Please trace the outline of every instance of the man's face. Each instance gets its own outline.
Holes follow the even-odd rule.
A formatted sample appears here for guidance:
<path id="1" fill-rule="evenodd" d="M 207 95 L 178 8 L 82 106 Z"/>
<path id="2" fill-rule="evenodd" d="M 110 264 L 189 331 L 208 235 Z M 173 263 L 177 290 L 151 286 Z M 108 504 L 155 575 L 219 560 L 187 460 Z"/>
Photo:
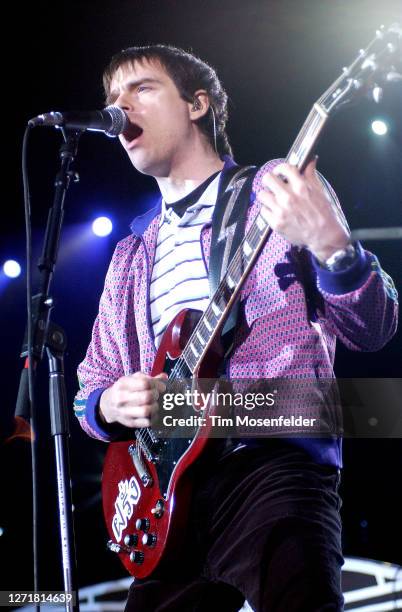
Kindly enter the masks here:
<path id="1" fill-rule="evenodd" d="M 181 161 L 191 154 L 191 138 L 193 127 L 190 117 L 190 104 L 182 99 L 172 79 L 157 61 L 146 61 L 123 65 L 117 70 L 111 82 L 108 103 L 116 104 L 126 112 L 132 124 L 119 138 L 135 168 L 143 173 L 158 177 L 170 176 Z"/>

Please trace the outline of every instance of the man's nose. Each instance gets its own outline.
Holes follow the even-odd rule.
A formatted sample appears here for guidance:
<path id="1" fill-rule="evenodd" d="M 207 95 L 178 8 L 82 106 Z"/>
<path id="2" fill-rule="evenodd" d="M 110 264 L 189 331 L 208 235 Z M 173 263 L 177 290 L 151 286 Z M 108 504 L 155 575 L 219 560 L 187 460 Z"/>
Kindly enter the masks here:
<path id="1" fill-rule="evenodd" d="M 134 110 L 134 107 L 132 99 L 130 97 L 128 92 L 121 92 L 113 104 L 121 108 L 122 110 L 126 111 L 130 111 Z"/>

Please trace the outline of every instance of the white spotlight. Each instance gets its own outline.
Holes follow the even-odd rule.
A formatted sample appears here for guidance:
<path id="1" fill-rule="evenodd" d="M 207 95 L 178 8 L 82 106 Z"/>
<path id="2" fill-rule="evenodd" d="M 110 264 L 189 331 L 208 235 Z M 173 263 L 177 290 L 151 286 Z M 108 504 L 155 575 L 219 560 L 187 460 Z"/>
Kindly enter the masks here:
<path id="1" fill-rule="evenodd" d="M 13 260 L 8 260 L 4 263 L 3 267 L 3 271 L 6 276 L 10 278 L 16 278 L 20 276 L 21 272 L 21 267 L 19 263 L 17 261 Z"/>
<path id="2" fill-rule="evenodd" d="M 388 127 L 386 123 L 384 121 L 380 120 L 374 120 L 371 125 L 372 129 L 375 134 L 380 136 L 385 135 L 388 131 Z"/>
<path id="3" fill-rule="evenodd" d="M 102 237 L 109 235 L 113 231 L 113 227 L 112 223 L 110 219 L 106 217 L 97 217 L 92 224 L 92 229 L 95 235 Z"/>

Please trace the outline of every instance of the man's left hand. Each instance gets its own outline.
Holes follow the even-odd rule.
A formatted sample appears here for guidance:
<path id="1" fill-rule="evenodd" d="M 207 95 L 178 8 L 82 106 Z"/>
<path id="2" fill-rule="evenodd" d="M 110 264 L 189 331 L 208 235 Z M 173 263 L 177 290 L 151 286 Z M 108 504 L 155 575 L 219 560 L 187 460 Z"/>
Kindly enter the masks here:
<path id="1" fill-rule="evenodd" d="M 307 247 L 320 262 L 325 262 L 335 251 L 345 248 L 350 242 L 350 236 L 346 228 L 338 217 L 324 188 L 316 172 L 316 158 L 307 165 L 303 174 L 294 166 L 286 163 L 280 164 L 271 172 L 264 175 L 262 179 L 262 185 L 266 188 L 259 192 L 258 197 L 262 204 L 261 213 L 272 228 L 283 236 L 294 245 Z"/>

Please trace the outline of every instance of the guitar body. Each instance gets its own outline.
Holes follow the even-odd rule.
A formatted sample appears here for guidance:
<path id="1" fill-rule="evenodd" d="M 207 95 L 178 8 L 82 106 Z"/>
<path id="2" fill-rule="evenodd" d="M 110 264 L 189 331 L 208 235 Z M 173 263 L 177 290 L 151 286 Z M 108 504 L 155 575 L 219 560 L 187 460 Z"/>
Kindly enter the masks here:
<path id="1" fill-rule="evenodd" d="M 202 436 L 199 428 L 195 428 L 193 438 L 174 437 L 157 441 L 157 451 L 144 431 L 151 433 L 149 429 L 140 431 L 144 442 L 151 452 L 147 456 L 137 439 L 111 443 L 106 454 L 102 482 L 102 491 L 104 515 L 111 540 L 108 545 L 111 550 L 117 552 L 129 573 L 138 578 L 148 577 L 161 561 L 169 561 L 180 548 L 180 542 L 185 535 L 188 511 L 191 498 L 191 468 L 203 452 L 208 443 L 208 426 L 202 428 Z M 165 371 L 169 374 L 173 369 L 201 315 L 199 311 L 186 309 L 180 312 L 173 320 L 165 332 L 152 369 L 153 376 Z M 219 344 L 214 344 L 209 350 L 197 373 L 197 377 L 214 379 L 222 356 Z M 214 413 L 214 407 L 209 405 L 203 409 L 203 417 Z M 190 378 L 191 374 L 186 373 L 185 377 Z"/>

